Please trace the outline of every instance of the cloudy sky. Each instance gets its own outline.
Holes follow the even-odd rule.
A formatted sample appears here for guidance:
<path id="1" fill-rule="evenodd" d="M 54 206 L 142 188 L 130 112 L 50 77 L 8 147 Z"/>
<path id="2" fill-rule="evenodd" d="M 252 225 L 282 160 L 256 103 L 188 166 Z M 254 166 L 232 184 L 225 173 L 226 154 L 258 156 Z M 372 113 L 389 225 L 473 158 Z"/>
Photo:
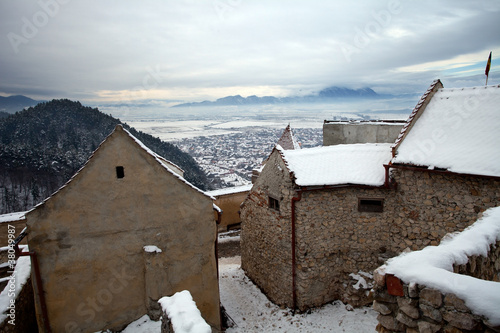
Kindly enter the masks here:
<path id="1" fill-rule="evenodd" d="M 68 98 L 76 100 L 97 102 L 149 99 L 199 101 L 237 94 L 282 96 L 306 94 L 333 85 L 357 88 L 368 86 L 381 93 L 422 93 L 435 78 L 441 78 L 445 87 L 485 85 L 484 70 L 489 52 L 494 51 L 489 84 L 500 84 L 500 1 L 463 1 L 459 0 L 427 1 L 265 0 L 37 0 L 1 0 L 0 5 L 0 95 L 22 94 L 37 99 Z"/>

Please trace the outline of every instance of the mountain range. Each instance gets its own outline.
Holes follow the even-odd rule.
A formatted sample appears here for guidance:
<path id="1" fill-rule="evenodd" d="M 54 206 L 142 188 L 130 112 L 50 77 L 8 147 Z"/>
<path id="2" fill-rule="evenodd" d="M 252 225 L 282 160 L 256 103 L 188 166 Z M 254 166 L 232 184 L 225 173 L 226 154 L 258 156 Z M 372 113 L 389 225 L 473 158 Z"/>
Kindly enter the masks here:
<path id="1" fill-rule="evenodd" d="M 303 96 L 280 97 L 268 96 L 259 97 L 255 95 L 249 96 L 245 98 L 240 95 L 222 97 L 214 101 L 209 101 L 185 103 L 175 105 L 172 107 L 185 107 L 208 106 L 246 105 L 265 104 L 304 103 L 311 103 L 328 102 L 333 100 L 346 99 L 371 99 L 382 97 L 370 88 L 353 89 L 333 86 L 324 89 L 315 94 Z"/>
<path id="2" fill-rule="evenodd" d="M 34 106 L 41 102 L 22 95 L 14 95 L 6 97 L 0 96 L 0 112 L 7 113 L 11 114 L 22 110 L 27 107 Z"/>

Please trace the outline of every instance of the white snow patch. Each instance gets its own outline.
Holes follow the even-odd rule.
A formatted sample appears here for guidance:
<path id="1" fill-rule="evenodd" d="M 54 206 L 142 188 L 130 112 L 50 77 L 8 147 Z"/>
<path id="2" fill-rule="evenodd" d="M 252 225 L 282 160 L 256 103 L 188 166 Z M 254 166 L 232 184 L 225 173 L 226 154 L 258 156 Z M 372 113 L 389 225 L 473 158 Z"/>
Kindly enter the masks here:
<path id="1" fill-rule="evenodd" d="M 208 194 L 214 197 L 225 195 L 238 193 L 250 191 L 253 185 L 249 184 L 250 185 L 244 185 L 240 186 L 230 187 L 222 189 L 214 190 L 206 192 Z"/>
<path id="2" fill-rule="evenodd" d="M 439 246 L 428 246 L 422 250 L 403 254 L 387 261 L 387 264 L 379 268 L 390 274 L 394 274 L 406 283 L 417 283 L 438 290 L 444 293 L 453 293 L 463 300 L 468 307 L 476 314 L 486 316 L 492 325 L 500 325 L 500 312 L 498 308 L 500 301 L 500 283 L 496 282 L 483 280 L 460 274 L 453 273 L 453 264 L 462 265 L 468 263 L 468 256 L 487 256 L 490 246 L 500 240 L 500 206 L 486 211 L 480 219 L 461 233 L 450 234 L 444 237 Z"/>
<path id="3" fill-rule="evenodd" d="M 375 186 L 380 186 L 384 184 L 385 180 L 385 171 L 384 164 L 388 163 L 392 157 L 390 148 L 391 144 L 383 143 L 378 144 L 354 144 L 327 146 L 295 150 L 283 150 L 279 145 L 276 148 L 282 156 L 290 172 L 294 172 L 296 185 L 305 186 L 338 185 L 351 184 Z"/>
<path id="4" fill-rule="evenodd" d="M 360 286 L 364 289 L 368 289 L 373 287 L 373 283 L 371 282 L 367 282 L 366 279 L 361 276 L 362 275 L 370 279 L 373 279 L 373 276 L 370 274 L 359 270 L 358 274 L 353 273 L 349 274 L 353 279 L 357 281 L 353 286 L 354 289 L 359 290 Z"/>
<path id="5" fill-rule="evenodd" d="M 240 242 L 240 236 L 238 235 L 239 236 L 223 237 L 219 237 L 218 239 L 218 243 L 236 242 Z"/>
<path id="6" fill-rule="evenodd" d="M 7 318 L 8 314 L 8 308 L 11 303 L 11 301 L 17 298 L 22 288 L 26 283 L 30 275 L 31 271 L 31 261 L 29 256 L 22 256 L 18 258 L 14 271 L 10 277 L 8 284 L 0 294 L 0 322 L 2 322 Z M 16 315 L 16 320 L 18 317 Z"/>
<path id="7" fill-rule="evenodd" d="M 241 262 L 240 256 L 231 258 L 223 258 L 219 260 L 220 286 L 221 302 L 229 316 L 233 319 L 237 326 L 227 329 L 226 333 L 261 332 L 285 332 L 289 333 L 310 332 L 318 333 L 335 332 L 373 332 L 378 323 L 376 318 L 377 314 L 374 310 L 368 307 L 354 309 L 352 312 L 347 310 L 345 305 L 340 300 L 313 310 L 308 313 L 291 315 L 291 309 L 281 309 L 270 301 L 246 276 L 240 266 Z"/>
<path id="8" fill-rule="evenodd" d="M 168 297 L 163 297 L 158 301 L 161 305 L 163 310 L 171 320 L 173 328 L 176 333 L 212 333 L 211 328 L 202 317 L 200 312 L 192 298 L 190 292 L 186 290 L 176 293 L 172 296 Z"/>
<path id="9" fill-rule="evenodd" d="M 143 247 L 145 252 L 152 253 L 161 253 L 162 251 L 161 249 L 154 245 L 148 245 Z"/>
<path id="10" fill-rule="evenodd" d="M 26 219 L 25 218 L 26 211 L 22 211 L 24 212 L 19 212 L 4 214 L 0 215 L 0 223 L 17 221 L 22 220 Z"/>
<path id="11" fill-rule="evenodd" d="M 139 332 L 144 333 L 159 333 L 161 330 L 161 321 L 152 321 L 147 314 L 142 317 L 128 325 L 121 333 L 135 333 Z"/>

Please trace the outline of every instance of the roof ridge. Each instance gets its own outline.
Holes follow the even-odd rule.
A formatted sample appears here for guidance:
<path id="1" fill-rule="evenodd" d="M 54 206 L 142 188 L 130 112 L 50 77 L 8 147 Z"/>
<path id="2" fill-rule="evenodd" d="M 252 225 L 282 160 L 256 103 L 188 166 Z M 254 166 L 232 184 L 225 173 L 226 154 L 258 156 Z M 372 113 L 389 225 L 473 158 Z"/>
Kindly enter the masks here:
<path id="1" fill-rule="evenodd" d="M 426 107 L 432 97 L 438 90 L 443 88 L 443 85 L 439 79 L 435 79 L 431 84 L 424 94 L 423 94 L 410 115 L 402 129 L 398 137 L 392 146 L 392 156 L 395 157 L 397 148 L 398 148 L 404 139 L 415 122 L 420 116 L 423 111 Z"/>

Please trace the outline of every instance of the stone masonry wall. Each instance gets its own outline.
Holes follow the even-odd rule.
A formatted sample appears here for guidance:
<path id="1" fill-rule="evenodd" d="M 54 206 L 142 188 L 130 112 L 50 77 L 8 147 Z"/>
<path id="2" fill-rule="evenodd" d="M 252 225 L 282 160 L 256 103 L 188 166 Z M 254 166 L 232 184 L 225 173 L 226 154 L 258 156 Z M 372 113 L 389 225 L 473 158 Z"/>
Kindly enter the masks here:
<path id="1" fill-rule="evenodd" d="M 391 241 L 391 251 L 398 253 L 408 247 L 412 250 L 418 250 L 428 245 L 437 245 L 445 234 L 452 232 L 462 231 L 477 220 L 478 214 L 489 208 L 500 205 L 500 181 L 493 179 L 442 173 L 396 169 L 392 169 L 391 175 L 397 184 L 397 189 L 394 193 L 395 197 L 394 207 L 387 209 L 392 209 L 394 213 L 394 221 L 388 221 Z"/>
<path id="2" fill-rule="evenodd" d="M 483 317 L 473 313 L 460 298 L 450 293 L 443 293 L 437 290 L 413 283 L 404 284 L 392 276 L 390 285 L 388 289 L 387 277 L 376 272 L 375 280 L 373 308 L 379 313 L 377 332 L 423 332 L 427 333 L 444 332 L 500 332 L 500 327 L 492 327 Z M 456 272 L 490 281 L 500 281 L 500 241 L 490 247 L 488 258 L 480 256 L 469 257 L 469 264 L 454 267 Z M 393 292 L 401 287 L 404 296 L 393 296 L 397 292 Z"/>
<path id="3" fill-rule="evenodd" d="M 384 204 L 390 206 L 389 190 L 382 189 L 347 187 L 345 188 L 304 192 L 300 201 L 296 203 L 297 287 L 297 302 L 300 310 L 322 305 L 333 300 L 338 299 L 356 306 L 363 305 L 371 301 L 366 297 L 370 288 L 354 289 L 355 281 L 350 278 L 350 274 L 357 274 L 361 271 L 369 274 L 382 263 L 378 260 L 387 254 L 387 244 L 391 243 L 385 228 L 385 220 L 391 219 L 391 213 L 383 212 L 358 212 L 358 198 L 388 198 Z"/>
<path id="4" fill-rule="evenodd" d="M 301 200 L 296 203 L 296 277 L 297 305 L 300 310 L 318 306 L 336 299 L 358 306 L 370 301 L 366 294 L 370 287 L 369 274 L 385 260 L 398 254 L 406 249 L 419 250 L 429 245 L 437 245 L 445 234 L 463 230 L 476 221 L 480 213 L 491 207 L 500 206 L 500 181 L 496 179 L 425 171 L 418 171 L 392 168 L 391 177 L 397 186 L 391 189 L 348 186 L 341 188 L 304 191 Z M 242 266 L 246 273 L 276 304 L 288 306 L 292 305 L 291 238 L 291 198 L 298 195 L 279 155 L 275 152 L 271 157 L 242 208 Z M 358 202 L 360 198 L 384 198 L 383 212 L 358 212 Z M 271 210 L 268 206 L 268 195 L 280 199 L 280 211 Z M 358 284 L 351 274 L 365 273 L 366 284 Z"/>
<path id="5" fill-rule="evenodd" d="M 290 203 L 294 193 L 290 189 L 292 185 L 286 166 L 276 151 L 268 160 L 266 166 L 241 208 L 242 231 L 241 236 L 241 247 L 242 267 L 248 277 L 254 281 L 275 304 L 292 306 L 291 232 L 290 223 Z M 269 208 L 269 195 L 280 201 L 280 211 Z"/>

